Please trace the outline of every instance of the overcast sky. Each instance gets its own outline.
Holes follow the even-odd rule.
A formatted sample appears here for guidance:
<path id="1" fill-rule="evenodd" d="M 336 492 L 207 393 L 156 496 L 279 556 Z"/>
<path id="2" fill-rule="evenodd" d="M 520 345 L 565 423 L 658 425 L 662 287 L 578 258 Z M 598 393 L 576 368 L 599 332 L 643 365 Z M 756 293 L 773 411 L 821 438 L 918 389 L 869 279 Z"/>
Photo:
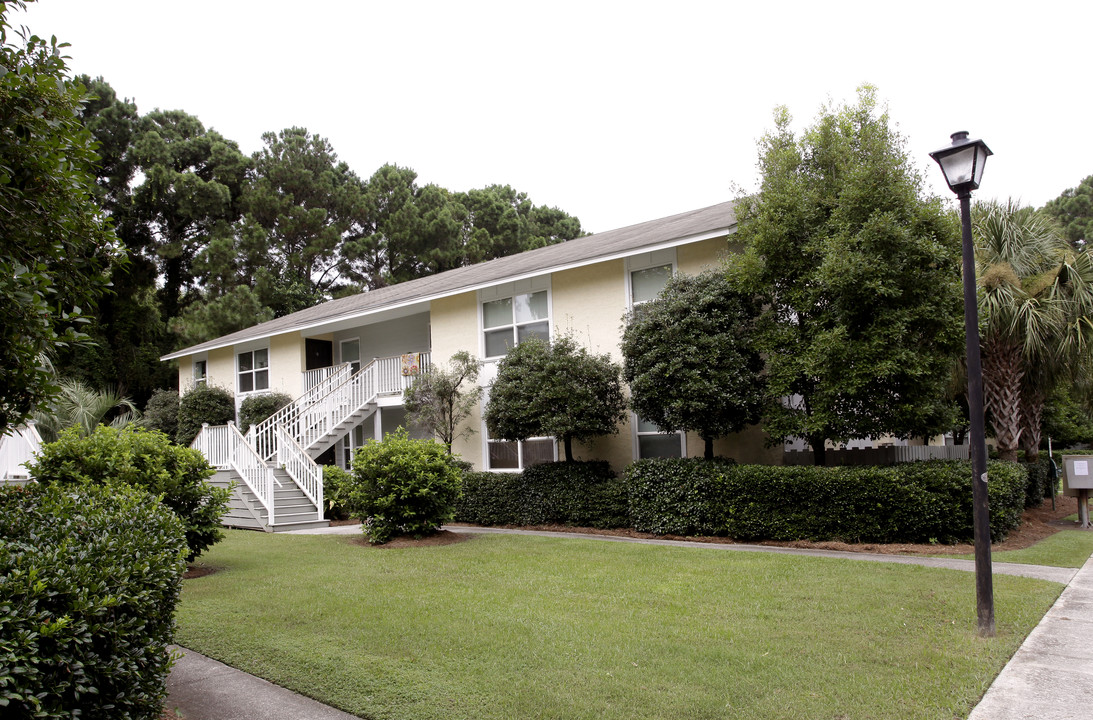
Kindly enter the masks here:
<path id="1" fill-rule="evenodd" d="M 500 182 L 526 192 L 536 204 L 556 206 L 580 218 L 586 230 L 602 231 L 714 204 L 756 187 L 757 140 L 772 127 L 772 109 L 787 105 L 800 128 L 811 122 L 825 101 L 853 101 L 858 84 L 873 83 L 934 191 L 951 197 L 927 152 L 947 144 L 952 131 L 967 130 L 994 150 L 977 197 L 1017 197 L 1037 207 L 1093 173 L 1093 93 L 1087 83 L 1093 6 L 1088 0 L 855 2 L 538 1 L 204 0 L 43 0 L 8 16 L 11 23 L 68 43 L 73 72 L 100 75 L 144 113 L 157 108 L 186 110 L 251 153 L 261 147 L 261 133 L 299 125 L 330 140 L 339 157 L 365 179 L 386 162 L 416 169 L 420 180 L 458 191 Z"/>

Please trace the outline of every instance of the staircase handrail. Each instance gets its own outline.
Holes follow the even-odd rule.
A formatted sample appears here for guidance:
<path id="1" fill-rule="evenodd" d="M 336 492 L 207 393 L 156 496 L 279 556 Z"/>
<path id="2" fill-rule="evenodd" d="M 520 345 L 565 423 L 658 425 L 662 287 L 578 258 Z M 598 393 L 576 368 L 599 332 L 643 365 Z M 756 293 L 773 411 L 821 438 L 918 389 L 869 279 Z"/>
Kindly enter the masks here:
<path id="1" fill-rule="evenodd" d="M 294 437 L 301 437 L 295 430 L 300 414 L 317 401 L 345 382 L 352 376 L 350 363 L 343 363 L 335 367 L 326 379 L 308 389 L 292 403 L 282 408 L 265 420 L 252 426 L 248 432 L 258 452 L 268 461 L 277 454 L 277 447 L 274 428 L 279 424 L 285 425 Z"/>
<path id="2" fill-rule="evenodd" d="M 348 417 L 376 398 L 375 373 L 375 362 L 373 361 L 305 409 L 298 417 L 297 427 L 287 426 L 290 433 L 304 449 L 309 448 L 324 437 Z"/>
<path id="3" fill-rule="evenodd" d="M 29 472 L 26 466 L 33 461 L 40 452 L 42 447 L 42 439 L 33 421 L 29 421 L 24 425 L 19 427 L 0 437 L 0 479 L 7 478 L 29 478 Z"/>
<path id="4" fill-rule="evenodd" d="M 230 466 L 239 475 L 250 490 L 268 512 L 268 525 L 273 526 L 275 522 L 275 514 L 274 499 L 275 485 L 279 485 L 272 470 L 258 452 L 239 431 L 234 422 L 229 422 L 230 452 Z"/>
<path id="5" fill-rule="evenodd" d="M 323 520 L 324 513 L 323 498 L 323 476 L 322 469 L 306 452 L 292 436 L 284 425 L 278 424 L 276 430 L 278 453 L 278 463 L 296 483 L 317 509 L 317 520 Z"/>

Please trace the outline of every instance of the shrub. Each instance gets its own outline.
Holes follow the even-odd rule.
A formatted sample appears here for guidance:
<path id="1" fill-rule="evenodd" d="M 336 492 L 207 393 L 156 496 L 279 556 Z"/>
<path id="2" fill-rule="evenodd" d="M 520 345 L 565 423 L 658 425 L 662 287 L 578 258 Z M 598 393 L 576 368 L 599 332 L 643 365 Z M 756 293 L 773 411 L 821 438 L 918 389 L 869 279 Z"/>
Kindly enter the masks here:
<path id="1" fill-rule="evenodd" d="M 4 718 L 158 718 L 166 692 L 166 679 L 172 660 L 167 646 L 173 641 L 174 611 L 180 592 L 186 547 L 180 520 L 145 492 L 125 487 L 32 486 L 0 489 L 0 668 L 0 704 Z"/>
<path id="2" fill-rule="evenodd" d="M 468 473 L 464 479 L 464 495 L 457 507 L 456 518 L 460 521 L 486 525 L 513 524 L 517 525 L 562 524 L 586 527 L 612 528 L 629 526 L 626 486 L 604 461 L 546 463 L 533 466 L 521 473 Z"/>
<path id="3" fill-rule="evenodd" d="M 176 437 L 178 430 L 178 418 L 180 398 L 177 391 L 157 389 L 147 402 L 140 424 L 144 427 L 162 432 L 170 438 Z"/>
<path id="4" fill-rule="evenodd" d="M 841 540 L 853 542 L 955 542 L 973 538 L 970 464 L 966 462 L 923 462 L 884 467 L 741 466 L 684 459 L 659 459 L 634 462 L 626 473 L 634 529 L 661 534 L 727 535 L 740 540 Z M 1025 469 L 1013 463 L 992 462 L 989 466 L 992 540 L 999 541 L 1019 523 L 1027 484 Z"/>
<path id="5" fill-rule="evenodd" d="M 164 434 L 139 428 L 118 429 L 100 426 L 89 436 L 81 438 L 76 430 L 64 431 L 57 442 L 44 445 L 36 462 L 30 466 L 30 474 L 41 484 L 126 485 L 139 488 L 162 498 L 162 502 L 179 517 L 183 525 L 189 552 L 186 560 L 192 560 L 224 536 L 220 521 L 226 512 L 230 492 L 204 482 L 215 473 L 200 452 L 172 444 Z"/>
<path id="6" fill-rule="evenodd" d="M 349 517 L 346 507 L 351 480 L 351 474 L 335 465 L 322 465 L 323 477 L 323 497 L 326 504 L 324 515 L 328 520 L 343 520 Z"/>
<path id="7" fill-rule="evenodd" d="M 235 419 L 235 407 L 233 395 L 226 389 L 202 383 L 189 390 L 181 397 L 178 414 L 178 429 L 174 440 L 180 445 L 189 446 L 201 431 L 202 424 L 223 425 Z"/>
<path id="8" fill-rule="evenodd" d="M 251 426 L 262 422 L 293 401 L 289 395 L 277 392 L 255 395 L 250 395 L 242 401 L 239 411 L 239 425 L 240 432 L 245 434 Z"/>
<path id="9" fill-rule="evenodd" d="M 369 443 L 356 451 L 353 464 L 351 487 L 347 495 L 346 509 L 350 515 L 362 517 L 364 533 L 373 544 L 381 544 L 398 534 L 421 536 L 433 533 L 451 517 L 461 492 L 461 472 L 443 445 L 432 440 L 415 440 L 408 437 L 405 429 L 400 428 L 394 433 L 388 434 L 382 442 Z"/>
<path id="10" fill-rule="evenodd" d="M 1042 455 L 1038 461 L 1020 463 L 1026 470 L 1028 477 L 1025 501 L 1025 508 L 1040 507 L 1045 497 L 1051 497 L 1050 460 L 1046 455 Z"/>

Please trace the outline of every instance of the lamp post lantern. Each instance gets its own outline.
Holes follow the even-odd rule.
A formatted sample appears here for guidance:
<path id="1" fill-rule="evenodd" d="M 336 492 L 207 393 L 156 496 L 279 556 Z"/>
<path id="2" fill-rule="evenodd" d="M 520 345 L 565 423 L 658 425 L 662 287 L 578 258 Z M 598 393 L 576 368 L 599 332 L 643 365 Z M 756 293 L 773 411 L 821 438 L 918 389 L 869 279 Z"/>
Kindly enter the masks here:
<path id="1" fill-rule="evenodd" d="M 986 159 L 992 152 L 982 140 L 968 140 L 968 132 L 953 133 L 951 145 L 929 154 L 940 165 L 949 188 L 958 196 L 961 211 L 963 276 L 969 415 L 969 436 L 972 471 L 973 510 L 978 630 L 981 637 L 994 637 L 995 629 L 990 537 L 982 372 L 979 339 L 974 247 L 971 233 L 970 200 L 971 191 L 978 189 Z"/>

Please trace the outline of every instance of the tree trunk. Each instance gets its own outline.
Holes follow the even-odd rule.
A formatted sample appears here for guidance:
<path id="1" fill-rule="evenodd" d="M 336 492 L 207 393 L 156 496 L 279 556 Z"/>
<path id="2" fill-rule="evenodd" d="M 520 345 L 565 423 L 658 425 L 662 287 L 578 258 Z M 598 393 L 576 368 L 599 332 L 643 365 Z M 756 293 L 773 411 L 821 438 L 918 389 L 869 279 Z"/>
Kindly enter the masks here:
<path id="1" fill-rule="evenodd" d="M 1022 388 L 1021 399 L 1021 412 L 1022 430 L 1020 440 L 1020 446 L 1025 452 L 1027 461 L 1035 463 L 1038 459 L 1041 440 L 1042 415 L 1044 404 L 1044 392 L 1038 388 L 1032 388 L 1027 385 Z"/>
<path id="2" fill-rule="evenodd" d="M 572 436 L 566 435 L 563 440 L 564 447 L 565 461 L 568 462 L 573 462 L 572 445 Z"/>
<path id="3" fill-rule="evenodd" d="M 711 460 L 714 458 L 713 441 L 713 437 L 704 437 L 704 460 Z"/>
<path id="4" fill-rule="evenodd" d="M 1002 460 L 1014 462 L 1017 458 L 1017 451 L 1022 432 L 1021 411 L 1021 380 L 1024 374 L 1020 347 L 1017 343 L 989 336 L 982 346 L 982 362 L 985 408 L 989 412 L 999 455 Z"/>
<path id="5" fill-rule="evenodd" d="M 810 435 L 809 442 L 814 454 L 814 466 L 826 466 L 826 437 L 819 435 Z"/>

